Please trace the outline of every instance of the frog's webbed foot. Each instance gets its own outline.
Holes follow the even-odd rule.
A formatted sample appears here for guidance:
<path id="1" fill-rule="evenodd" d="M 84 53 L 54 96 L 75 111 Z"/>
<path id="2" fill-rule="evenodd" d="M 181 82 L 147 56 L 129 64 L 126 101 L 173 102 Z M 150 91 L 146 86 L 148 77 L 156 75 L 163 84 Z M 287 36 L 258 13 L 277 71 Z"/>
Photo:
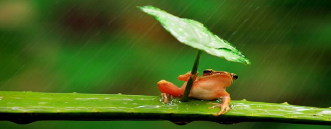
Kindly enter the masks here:
<path id="1" fill-rule="evenodd" d="M 172 95 L 165 93 L 161 93 L 161 101 L 165 104 L 167 104 L 170 100 L 171 102 L 172 96 Z"/>
<path id="2" fill-rule="evenodd" d="M 211 103 L 206 103 L 209 104 L 213 104 L 214 106 L 208 108 L 211 109 L 216 107 L 220 107 L 222 109 L 217 113 L 212 115 L 217 116 L 227 113 L 229 110 L 230 112 L 230 108 L 229 104 L 225 104 L 213 103 L 209 102 Z"/>

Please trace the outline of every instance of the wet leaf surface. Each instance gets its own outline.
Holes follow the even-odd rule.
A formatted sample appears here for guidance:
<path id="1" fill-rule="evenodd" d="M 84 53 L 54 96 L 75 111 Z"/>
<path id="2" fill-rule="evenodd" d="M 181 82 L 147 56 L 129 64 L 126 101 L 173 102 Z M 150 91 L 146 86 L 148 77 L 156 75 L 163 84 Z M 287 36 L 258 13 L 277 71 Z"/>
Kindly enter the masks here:
<path id="1" fill-rule="evenodd" d="M 331 125 L 331 108 L 325 108 L 310 107 L 291 105 L 287 103 L 278 104 L 272 103 L 254 102 L 243 100 L 233 100 L 231 104 L 231 111 L 223 115 L 216 117 L 212 115 L 220 110 L 218 108 L 208 109 L 212 104 L 206 104 L 211 101 L 192 100 L 188 102 L 182 103 L 177 99 L 173 100 L 170 104 L 163 104 L 158 96 L 127 95 L 115 94 L 92 94 L 70 93 L 49 93 L 27 92 L 16 92 L 0 91 L 0 120 L 5 121 L 12 121 L 16 123 L 23 124 L 43 120 L 90 120 L 94 121 L 101 120 L 169 120 L 178 123 L 189 123 L 189 121 L 212 121 L 220 123 L 257 122 L 279 122 L 290 123 L 313 124 L 318 124 Z"/>

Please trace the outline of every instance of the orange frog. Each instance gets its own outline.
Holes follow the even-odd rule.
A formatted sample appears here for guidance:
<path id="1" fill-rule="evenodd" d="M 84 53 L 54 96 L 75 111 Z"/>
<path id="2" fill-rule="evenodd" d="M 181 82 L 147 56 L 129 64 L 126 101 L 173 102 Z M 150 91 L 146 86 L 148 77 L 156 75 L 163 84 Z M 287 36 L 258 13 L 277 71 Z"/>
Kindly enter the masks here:
<path id="1" fill-rule="evenodd" d="M 222 103 L 220 104 L 216 103 L 212 103 L 215 105 L 209 108 L 221 107 L 220 108 L 222 109 L 218 113 L 213 115 L 218 116 L 224 114 L 230 110 L 229 106 L 231 101 L 229 93 L 226 92 L 226 87 L 229 87 L 232 83 L 232 81 L 237 79 L 239 77 L 236 74 L 223 71 L 215 71 L 211 69 L 207 69 L 203 71 L 203 75 L 197 77 L 198 73 L 196 75 L 192 75 L 191 72 L 181 75 L 178 76 L 178 80 L 185 81 L 181 88 L 180 88 L 176 86 L 172 83 L 164 80 L 162 80 L 157 83 L 158 87 L 161 92 L 162 99 L 164 103 L 168 103 L 168 98 L 171 96 L 177 97 L 181 97 L 184 93 L 186 86 L 187 82 L 191 76 L 194 80 L 189 96 L 191 98 L 193 98 L 205 100 L 214 100 L 220 98 L 222 98 Z"/>

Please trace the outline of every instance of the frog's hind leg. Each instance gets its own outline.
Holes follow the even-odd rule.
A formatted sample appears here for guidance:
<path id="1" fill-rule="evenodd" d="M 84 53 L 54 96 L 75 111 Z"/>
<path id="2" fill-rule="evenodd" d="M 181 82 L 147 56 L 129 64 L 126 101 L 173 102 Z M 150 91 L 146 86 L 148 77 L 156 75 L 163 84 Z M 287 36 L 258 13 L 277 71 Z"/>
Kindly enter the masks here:
<path id="1" fill-rule="evenodd" d="M 179 97 L 183 95 L 184 90 L 183 89 L 178 87 L 172 83 L 164 80 L 162 80 L 158 82 L 157 85 L 159 89 L 161 92 L 162 93 L 170 94 L 171 95 L 175 97 Z"/>

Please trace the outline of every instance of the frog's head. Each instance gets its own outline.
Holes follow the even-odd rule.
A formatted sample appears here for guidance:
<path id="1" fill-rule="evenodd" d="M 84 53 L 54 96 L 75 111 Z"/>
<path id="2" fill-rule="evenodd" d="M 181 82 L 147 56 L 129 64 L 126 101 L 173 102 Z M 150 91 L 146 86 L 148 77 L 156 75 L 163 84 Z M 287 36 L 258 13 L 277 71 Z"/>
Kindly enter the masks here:
<path id="1" fill-rule="evenodd" d="M 211 69 L 207 69 L 203 71 L 203 76 L 209 76 L 215 74 L 226 74 L 231 76 L 232 80 L 234 80 L 238 79 L 238 75 L 237 75 L 233 73 L 229 73 L 224 71 L 215 71 Z"/>

